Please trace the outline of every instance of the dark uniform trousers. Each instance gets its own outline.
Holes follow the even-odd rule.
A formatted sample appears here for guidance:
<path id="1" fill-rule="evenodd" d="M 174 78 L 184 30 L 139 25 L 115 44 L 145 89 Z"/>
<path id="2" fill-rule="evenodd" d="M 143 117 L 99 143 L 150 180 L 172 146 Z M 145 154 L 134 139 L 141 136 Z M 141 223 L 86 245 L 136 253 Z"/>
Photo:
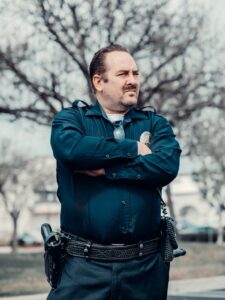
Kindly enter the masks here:
<path id="1" fill-rule="evenodd" d="M 123 262 L 101 261 L 69 256 L 66 261 L 56 289 L 52 289 L 46 300 L 166 300 L 169 276 L 169 264 L 162 261 L 160 253 Z"/>

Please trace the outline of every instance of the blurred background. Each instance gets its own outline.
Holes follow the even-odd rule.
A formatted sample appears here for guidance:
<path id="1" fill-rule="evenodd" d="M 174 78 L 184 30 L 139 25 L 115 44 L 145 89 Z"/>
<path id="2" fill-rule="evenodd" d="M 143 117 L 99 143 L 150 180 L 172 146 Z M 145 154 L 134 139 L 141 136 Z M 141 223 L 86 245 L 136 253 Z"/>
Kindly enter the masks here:
<path id="1" fill-rule="evenodd" d="M 90 103 L 95 100 L 88 77 L 88 66 L 93 55 L 98 49 L 109 44 L 118 43 L 128 48 L 139 65 L 142 85 L 138 106 L 153 105 L 159 114 L 166 116 L 170 121 L 183 150 L 179 175 L 176 180 L 164 189 L 163 196 L 168 205 L 170 215 L 176 219 L 178 239 L 196 253 L 196 245 L 203 245 L 208 251 L 206 257 L 219 252 L 220 259 L 212 272 L 212 266 L 203 275 L 225 275 L 224 261 L 225 221 L 224 217 L 225 203 L 225 62 L 225 1 L 221 0 L 157 0 L 153 1 L 143 0 L 35 0 L 31 1 L 19 0 L 0 0 L 0 7 L 0 225 L 0 248 L 15 254 L 10 259 L 24 247 L 41 247 L 40 225 L 45 222 L 50 222 L 55 230 L 59 229 L 59 205 L 56 194 L 55 165 L 49 142 L 51 121 L 56 112 L 71 105 L 74 99 L 82 99 Z M 186 275 L 180 272 L 179 265 L 174 278 L 200 276 L 191 269 Z M 18 288 L 13 292 L 12 286 L 5 290 L 0 288 L 0 295 L 20 293 Z M 46 290 L 46 286 L 37 288 L 37 291 Z M 36 276 L 30 275 L 32 281 Z M 25 289 L 25 293 L 31 292 Z"/>

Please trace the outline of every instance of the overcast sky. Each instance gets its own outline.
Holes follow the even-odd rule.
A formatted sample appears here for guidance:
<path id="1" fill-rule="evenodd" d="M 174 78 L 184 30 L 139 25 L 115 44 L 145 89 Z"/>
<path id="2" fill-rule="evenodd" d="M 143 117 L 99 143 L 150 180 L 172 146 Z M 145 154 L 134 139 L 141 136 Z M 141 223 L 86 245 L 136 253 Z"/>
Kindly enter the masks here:
<path id="1" fill-rule="evenodd" d="M 21 120 L 14 122 L 9 122 L 7 118 L 1 115 L 0 116 L 1 120 L 0 121 L 0 142 L 5 138 L 9 138 L 13 143 L 15 148 L 21 152 L 29 156 L 52 155 L 49 141 L 50 133 L 50 128 L 38 126 L 35 124 Z M 225 39 L 224 29 L 225 27 L 225 0 L 190 0 L 196 5 L 202 5 L 210 9 L 211 13 L 209 17 L 209 23 L 211 23 L 211 28 L 212 32 L 219 31 L 220 33 L 221 39 Z M 175 4 L 181 0 L 174 0 Z"/>

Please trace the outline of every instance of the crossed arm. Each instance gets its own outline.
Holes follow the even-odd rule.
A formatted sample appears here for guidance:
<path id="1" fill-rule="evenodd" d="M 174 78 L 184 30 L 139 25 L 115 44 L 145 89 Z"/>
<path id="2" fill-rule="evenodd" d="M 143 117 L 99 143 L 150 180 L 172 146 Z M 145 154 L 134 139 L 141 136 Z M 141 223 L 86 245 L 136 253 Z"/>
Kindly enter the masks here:
<path id="1" fill-rule="evenodd" d="M 106 172 L 104 168 L 99 168 L 101 169 L 89 170 L 78 170 L 74 172 L 78 173 L 85 174 L 89 176 L 96 177 L 101 176 L 105 176 L 106 174 Z M 143 156 L 152 153 L 149 147 L 142 143 L 138 141 L 137 142 L 137 147 L 138 155 L 142 155 Z"/>
<path id="2" fill-rule="evenodd" d="M 126 139 L 121 141 L 111 138 L 87 136 L 85 134 L 78 114 L 76 110 L 66 109 L 59 113 L 55 118 L 53 122 L 51 141 L 53 152 L 56 158 L 73 171 L 91 176 L 104 176 L 110 180 L 136 180 L 146 182 L 154 186 L 163 186 L 167 184 L 176 177 L 179 166 L 180 149 L 169 123 L 162 117 L 156 116 L 153 127 L 151 146 L 151 151 L 146 145 L 134 140 Z"/>

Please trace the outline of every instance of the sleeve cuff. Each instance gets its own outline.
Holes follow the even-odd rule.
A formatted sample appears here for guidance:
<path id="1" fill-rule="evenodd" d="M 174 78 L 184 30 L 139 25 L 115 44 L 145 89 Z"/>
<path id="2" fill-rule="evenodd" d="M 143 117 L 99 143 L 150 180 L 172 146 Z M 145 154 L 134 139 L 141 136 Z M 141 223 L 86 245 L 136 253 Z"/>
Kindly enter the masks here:
<path id="1" fill-rule="evenodd" d="M 129 159 L 130 158 L 132 159 L 137 157 L 138 155 L 138 150 L 137 141 L 129 139 L 123 139 L 125 140 L 120 140 L 119 139 L 118 144 L 121 145 L 122 153 L 121 153 L 124 157 Z"/>

